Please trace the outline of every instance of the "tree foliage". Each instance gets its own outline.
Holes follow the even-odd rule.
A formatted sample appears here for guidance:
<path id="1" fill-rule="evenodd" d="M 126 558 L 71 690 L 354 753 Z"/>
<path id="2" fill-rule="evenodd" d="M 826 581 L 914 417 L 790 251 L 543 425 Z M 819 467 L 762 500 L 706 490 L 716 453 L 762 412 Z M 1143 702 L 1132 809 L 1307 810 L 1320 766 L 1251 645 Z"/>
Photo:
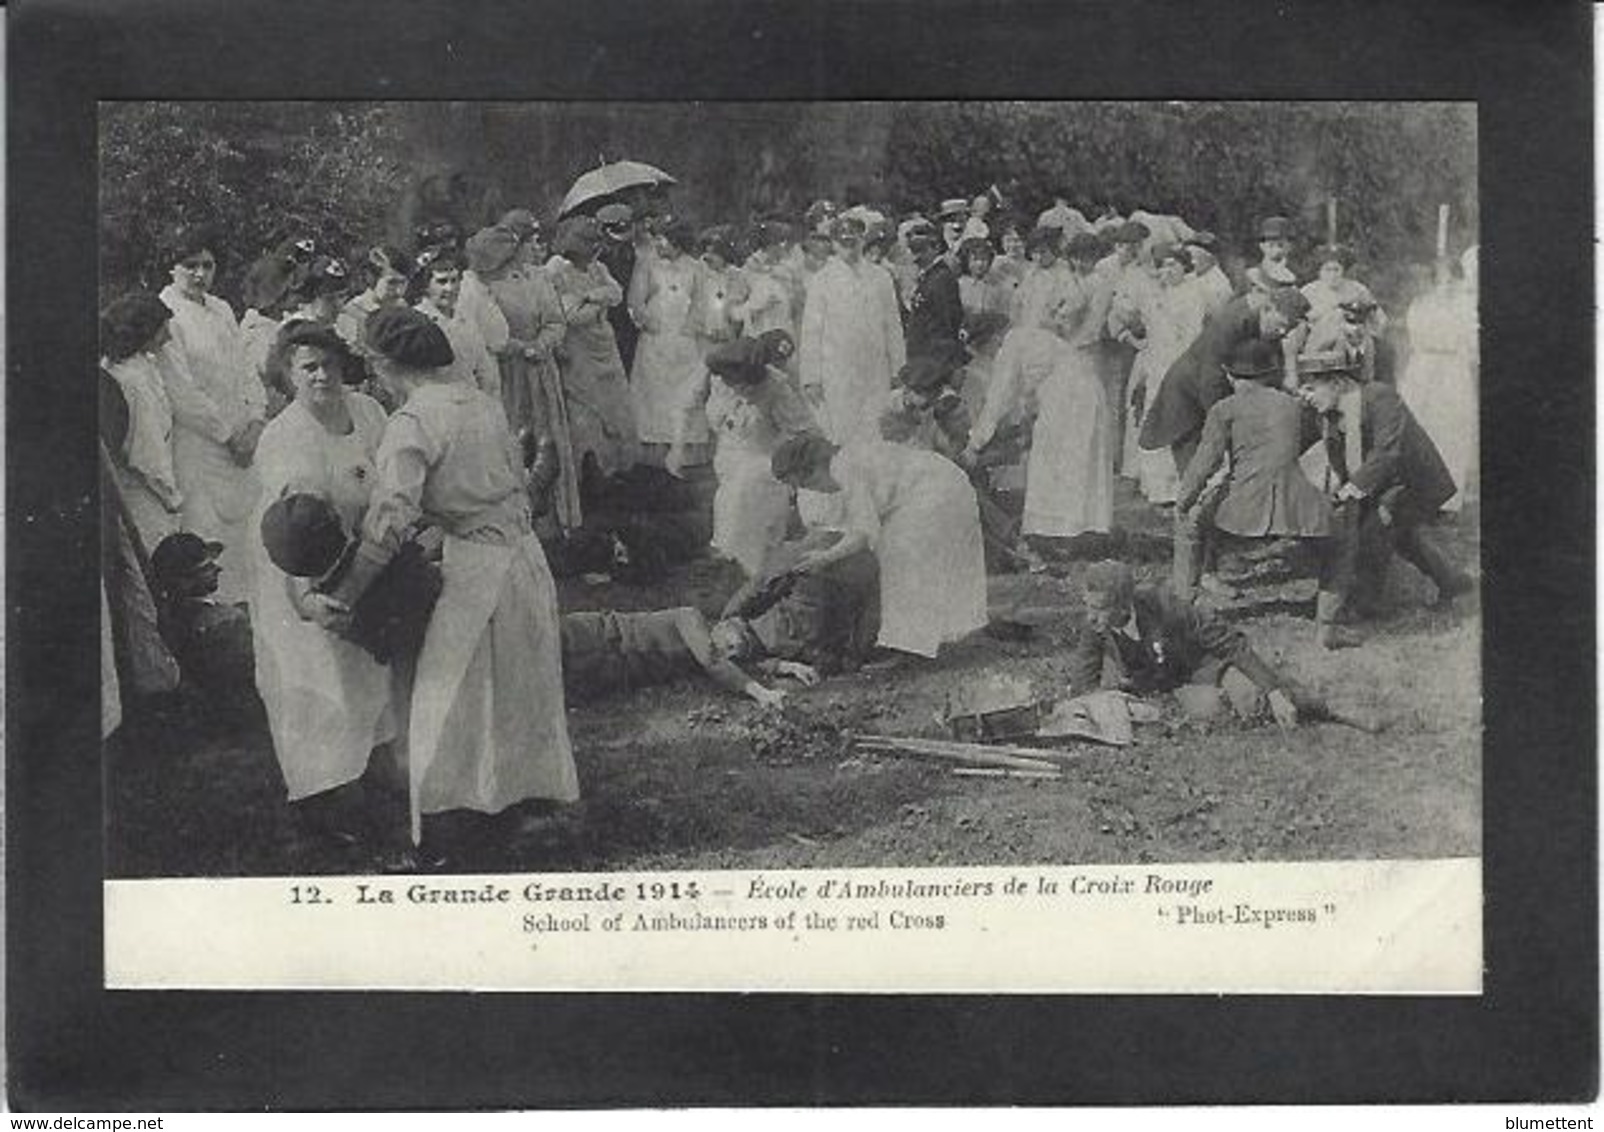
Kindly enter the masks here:
<path id="1" fill-rule="evenodd" d="M 1175 213 L 1243 248 L 1251 245 L 1258 220 L 1268 214 L 1293 217 L 1308 241 L 1326 238 L 1326 201 L 1337 198 L 1338 236 L 1372 264 L 1426 260 L 1434 252 L 1437 205 L 1451 205 L 1451 247 L 1456 250 L 1477 241 L 1475 109 L 1461 104 L 1338 103 L 908 103 L 895 110 L 887 151 L 890 183 L 902 203 L 926 203 L 947 196 L 978 193 L 995 182 L 1028 217 L 1049 206 L 1054 189 L 1062 189 L 1084 209 L 1102 203 Z"/>
<path id="2" fill-rule="evenodd" d="M 1453 251 L 1477 240 L 1475 109 L 1465 104 L 1140 102 L 339 104 L 281 103 L 127 103 L 107 105 L 101 124 L 103 293 L 166 279 L 155 250 L 163 233 L 180 223 L 208 222 L 220 233 L 220 290 L 229 298 L 250 261 L 283 236 L 309 234 L 342 251 L 388 237 L 405 242 L 420 212 L 443 210 L 466 227 L 491 221 L 500 208 L 519 203 L 550 219 L 573 177 L 604 156 L 652 161 L 678 176 L 675 210 L 699 222 L 735 221 L 772 209 L 797 212 L 818 196 L 910 208 L 998 185 L 1014 207 L 1033 218 L 1061 187 L 1084 209 L 1100 203 L 1178 213 L 1250 255 L 1257 221 L 1269 213 L 1289 215 L 1310 244 L 1326 236 L 1325 202 L 1337 197 L 1339 237 L 1359 250 L 1362 275 L 1385 294 L 1383 274 L 1432 256 L 1438 204 L 1451 205 Z"/>
<path id="3" fill-rule="evenodd" d="M 127 103 L 106 104 L 100 120 L 102 299 L 137 285 L 163 286 L 168 273 L 159 251 L 165 236 L 176 227 L 201 223 L 216 235 L 220 292 L 233 299 L 240 277 L 256 257 L 285 237 L 307 235 L 341 252 L 382 238 L 386 220 L 408 178 L 402 125 L 391 108 L 379 104 L 273 103 Z"/>

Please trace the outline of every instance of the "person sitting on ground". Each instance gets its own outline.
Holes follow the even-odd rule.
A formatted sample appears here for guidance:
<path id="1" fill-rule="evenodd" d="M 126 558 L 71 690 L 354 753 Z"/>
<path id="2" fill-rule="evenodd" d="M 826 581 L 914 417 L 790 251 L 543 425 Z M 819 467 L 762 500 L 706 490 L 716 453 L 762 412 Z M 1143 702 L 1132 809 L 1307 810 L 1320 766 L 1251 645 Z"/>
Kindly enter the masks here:
<path id="1" fill-rule="evenodd" d="M 253 636 L 249 615 L 243 605 L 217 599 L 221 569 L 218 558 L 223 549 L 221 542 L 208 541 L 191 532 L 177 532 L 162 539 L 151 554 L 150 562 L 163 637 L 179 666 L 185 683 L 206 697 L 209 706 L 223 708 L 255 699 Z"/>
<path id="2" fill-rule="evenodd" d="M 1218 707 L 1218 695 L 1179 691 L 1188 687 L 1218 688 L 1240 719 L 1260 717 L 1266 704 L 1280 727 L 1294 728 L 1300 720 L 1338 719 L 1335 713 L 1319 698 L 1258 656 L 1244 635 L 1219 618 L 1188 603 L 1163 586 L 1137 586 L 1130 567 L 1114 560 L 1092 564 L 1085 578 L 1086 625 L 1069 656 L 1070 691 L 1077 696 L 1100 690 L 1119 690 L 1142 696 L 1175 692 L 1184 704 Z"/>

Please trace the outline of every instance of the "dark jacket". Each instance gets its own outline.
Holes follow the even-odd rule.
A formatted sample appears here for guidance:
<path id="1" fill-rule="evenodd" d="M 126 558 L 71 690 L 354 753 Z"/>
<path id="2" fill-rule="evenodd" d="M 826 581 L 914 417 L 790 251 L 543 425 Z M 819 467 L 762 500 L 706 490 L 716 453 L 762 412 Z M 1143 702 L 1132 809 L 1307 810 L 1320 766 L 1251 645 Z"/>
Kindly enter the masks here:
<path id="1" fill-rule="evenodd" d="M 1361 388 L 1361 450 L 1364 458 L 1359 468 L 1347 469 L 1344 436 L 1340 424 L 1327 432 L 1327 455 L 1334 470 L 1372 498 L 1379 498 L 1398 488 L 1407 493 L 1407 506 L 1424 511 L 1437 511 L 1457 490 L 1442 457 L 1394 387 L 1372 381 Z"/>
<path id="2" fill-rule="evenodd" d="M 854 669 L 875 643 L 879 625 L 879 565 L 872 551 L 862 550 L 814 574 L 791 575 L 787 573 L 804 552 L 816 544 L 811 537 L 786 542 L 770 550 L 762 571 L 732 596 L 723 615 L 747 620 L 769 657 L 811 664 L 825 674 Z"/>
<path id="3" fill-rule="evenodd" d="M 582 700 L 705 675 L 729 690 L 740 692 L 748 677 L 709 648 L 704 617 L 695 607 L 680 607 L 666 610 L 640 612 L 592 611 L 565 613 L 560 619 L 563 677 L 567 699 Z"/>
<path id="4" fill-rule="evenodd" d="M 628 309 L 629 304 L 625 301 L 607 309 L 607 318 L 612 327 L 626 374 L 631 371 L 640 333 Z M 634 244 L 627 242 L 620 243 L 608 240 L 598 257 L 618 284 L 628 293 L 637 259 Z"/>
<path id="5" fill-rule="evenodd" d="M 1319 537 L 1331 534 L 1332 509 L 1327 499 L 1306 477 L 1298 462 L 1303 447 L 1303 407 L 1297 398 L 1281 390 L 1250 383 L 1209 408 L 1199 448 L 1184 473 L 1177 492 L 1177 508 L 1184 510 L 1193 506 L 1210 477 L 1229 454 L 1230 466 L 1225 495 L 1214 515 L 1214 525 L 1225 532 L 1247 537 Z"/>
<path id="6" fill-rule="evenodd" d="M 1238 343 L 1259 336 L 1259 315 L 1240 294 L 1207 319 L 1197 339 L 1169 368 L 1155 393 L 1151 394 L 1139 437 L 1140 447 L 1153 450 L 1169 447 L 1202 429 L 1209 407 L 1233 393 L 1223 369 Z"/>
<path id="7" fill-rule="evenodd" d="M 1168 691 L 1187 683 L 1216 683 L 1226 666 L 1234 666 L 1262 689 L 1280 688 L 1288 683 L 1256 654 L 1244 636 L 1226 622 L 1180 599 L 1165 587 L 1139 586 L 1133 598 L 1138 640 L 1117 628 L 1101 633 L 1083 631 L 1070 654 L 1069 685 L 1076 696 L 1102 688 L 1121 689 L 1140 694 Z"/>
<path id="8" fill-rule="evenodd" d="M 957 276 L 944 258 L 940 258 L 930 267 L 922 272 L 909 299 L 905 325 L 906 353 L 908 358 L 961 354 L 963 349 L 960 334 L 964 318 Z"/>

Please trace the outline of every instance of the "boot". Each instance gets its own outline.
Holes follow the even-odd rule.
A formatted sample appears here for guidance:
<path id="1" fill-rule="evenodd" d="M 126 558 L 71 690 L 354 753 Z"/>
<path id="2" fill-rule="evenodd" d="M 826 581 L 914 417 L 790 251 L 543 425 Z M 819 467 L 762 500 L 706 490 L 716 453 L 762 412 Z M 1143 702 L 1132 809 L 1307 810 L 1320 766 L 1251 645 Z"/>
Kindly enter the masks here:
<path id="1" fill-rule="evenodd" d="M 1339 623 L 1343 616 L 1346 602 L 1344 595 L 1332 590 L 1322 590 L 1317 594 L 1316 615 L 1317 642 L 1323 649 L 1334 650 L 1357 647 L 1360 642 L 1358 637 Z"/>
<path id="2" fill-rule="evenodd" d="M 1423 533 L 1418 527 L 1410 527 L 1397 533 L 1394 546 L 1398 554 L 1428 577 L 1437 587 L 1437 595 L 1432 604 L 1432 608 L 1447 608 L 1456 598 L 1474 589 L 1474 582 L 1469 576 L 1456 570 L 1441 551 Z"/>

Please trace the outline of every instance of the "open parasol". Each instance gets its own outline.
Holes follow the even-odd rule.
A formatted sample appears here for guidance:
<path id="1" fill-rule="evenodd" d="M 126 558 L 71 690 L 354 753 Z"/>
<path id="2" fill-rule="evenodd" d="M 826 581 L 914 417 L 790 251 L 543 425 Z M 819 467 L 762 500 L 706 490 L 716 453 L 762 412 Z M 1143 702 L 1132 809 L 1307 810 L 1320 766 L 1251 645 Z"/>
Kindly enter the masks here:
<path id="1" fill-rule="evenodd" d="M 651 187 L 676 184 L 675 178 L 655 166 L 636 161 L 618 161 L 603 164 L 579 176 L 564 198 L 558 214 L 559 218 L 567 216 L 586 204 L 632 188 Z"/>

